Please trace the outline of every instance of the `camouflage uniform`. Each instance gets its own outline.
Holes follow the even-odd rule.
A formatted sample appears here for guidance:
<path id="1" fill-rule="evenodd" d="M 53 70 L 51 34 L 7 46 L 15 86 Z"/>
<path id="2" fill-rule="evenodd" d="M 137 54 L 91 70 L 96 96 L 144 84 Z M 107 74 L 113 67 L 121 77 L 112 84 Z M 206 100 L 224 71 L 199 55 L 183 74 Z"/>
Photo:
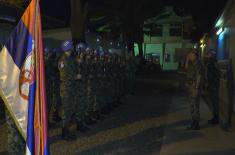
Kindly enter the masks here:
<path id="1" fill-rule="evenodd" d="M 49 118 L 49 122 L 51 122 L 52 118 L 51 119 L 51 114 L 52 110 L 51 109 L 53 101 L 53 84 L 52 84 L 53 82 L 52 75 L 51 75 L 53 71 L 53 60 L 52 60 L 50 55 L 49 54 L 46 56 L 45 63 L 46 79 L 46 83 L 47 89 L 46 87 L 47 99 L 48 110 L 49 116 L 48 114 Z"/>
<path id="2" fill-rule="evenodd" d="M 91 117 L 93 117 L 94 113 L 96 110 L 96 98 L 95 81 L 94 79 L 96 75 L 95 74 L 95 65 L 93 60 L 92 55 L 90 55 L 87 57 L 87 61 L 88 69 L 87 67 L 88 72 L 87 81 L 87 89 L 88 105 L 87 114 Z"/>
<path id="3" fill-rule="evenodd" d="M 209 97 L 211 104 L 213 112 L 214 119 L 217 121 L 218 121 L 219 115 L 219 95 L 220 77 L 220 72 L 216 60 L 212 59 L 211 58 L 207 64 L 206 69 L 206 78 L 208 87 L 208 91 Z"/>
<path id="4" fill-rule="evenodd" d="M 86 71 L 87 71 L 85 62 L 84 57 L 84 53 L 80 53 L 76 58 L 77 65 L 76 69 L 77 68 L 76 92 L 77 93 L 76 96 L 77 96 L 76 99 L 77 107 L 76 109 L 78 114 L 77 115 L 77 119 L 80 123 L 84 123 L 86 114 L 87 106 L 87 95 L 86 74 L 87 74 Z"/>
<path id="5" fill-rule="evenodd" d="M 127 91 L 126 88 L 126 66 L 125 61 L 126 60 L 122 59 L 120 67 L 121 81 L 121 96 L 124 97 Z"/>
<path id="6" fill-rule="evenodd" d="M 7 131 L 8 133 L 8 153 L 11 155 L 24 155 L 25 153 L 25 142 L 23 138 L 19 132 L 13 120 L 8 111 L 7 109 L 5 112 L 6 116 L 6 120 L 8 127 Z"/>
<path id="7" fill-rule="evenodd" d="M 129 79 L 130 85 L 130 93 L 133 93 L 134 91 L 135 76 L 137 68 L 136 65 L 135 60 L 132 56 L 129 61 L 130 73 L 129 77 L 130 75 L 130 81 Z"/>
<path id="8" fill-rule="evenodd" d="M 76 92 L 74 91 L 75 81 L 76 72 L 74 64 L 74 61 L 71 56 L 69 56 L 65 53 L 64 52 L 59 61 L 59 65 L 58 66 L 60 73 L 60 93 L 62 105 L 61 113 L 62 121 L 62 128 L 64 128 L 68 127 L 70 121 L 72 116 L 75 112 L 75 100 Z"/>
<path id="9" fill-rule="evenodd" d="M 107 109 L 108 110 L 107 108 L 108 104 L 107 100 L 108 100 L 107 90 L 108 80 L 107 82 L 107 77 L 106 72 L 107 74 L 105 62 L 104 56 L 102 59 L 99 67 L 100 67 L 99 71 L 101 75 L 100 82 L 100 92 L 101 106 L 103 114 L 107 114 L 108 113 Z"/>
<path id="10" fill-rule="evenodd" d="M 104 107 L 103 94 L 104 96 L 103 91 L 103 84 L 102 77 L 103 73 L 102 68 L 102 62 L 98 56 L 95 58 L 97 59 L 96 62 L 96 77 L 95 81 L 96 85 L 96 98 L 97 108 L 97 112 L 100 112 L 103 107 Z"/>
<path id="11" fill-rule="evenodd" d="M 126 69 L 126 84 L 125 82 L 126 90 L 126 94 L 129 95 L 131 94 L 132 80 L 132 72 L 131 67 L 130 60 L 131 59 L 127 60 Z"/>
<path id="12" fill-rule="evenodd" d="M 113 96 L 113 85 L 112 81 L 113 83 L 112 78 L 112 69 L 111 58 L 110 56 L 105 64 L 106 81 L 107 82 L 106 85 L 106 93 L 107 101 L 106 99 L 108 107 L 111 107 L 112 106 Z"/>
<path id="13" fill-rule="evenodd" d="M 203 73 L 202 66 L 201 62 L 198 60 L 196 61 L 191 63 L 189 66 L 187 75 L 188 79 L 188 86 L 190 94 L 190 111 L 192 119 L 192 121 L 200 121 L 200 111 L 199 113 L 200 100 L 201 90 L 202 74 Z"/>

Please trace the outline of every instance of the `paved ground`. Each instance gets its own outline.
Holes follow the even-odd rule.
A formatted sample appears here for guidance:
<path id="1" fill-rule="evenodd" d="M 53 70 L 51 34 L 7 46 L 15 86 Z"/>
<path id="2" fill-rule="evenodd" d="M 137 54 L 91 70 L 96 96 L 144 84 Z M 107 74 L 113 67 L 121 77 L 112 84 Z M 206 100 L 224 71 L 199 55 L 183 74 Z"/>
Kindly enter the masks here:
<path id="1" fill-rule="evenodd" d="M 194 132 L 185 130 L 188 123 L 189 116 L 188 112 L 187 95 L 180 92 L 175 81 L 176 76 L 170 74 L 159 76 L 154 78 L 150 76 L 147 78 L 140 78 L 137 82 L 135 95 L 128 98 L 125 104 L 116 109 L 110 116 L 103 121 L 93 126 L 91 132 L 84 134 L 78 133 L 78 139 L 74 142 L 67 142 L 59 140 L 60 130 L 56 129 L 50 130 L 50 138 L 52 155 L 235 155 L 235 133 L 227 132 L 222 131 L 219 127 L 212 127 L 207 125 L 206 121 L 210 116 L 210 112 L 205 104 L 202 102 L 201 106 L 202 116 L 202 130 Z M 3 155 L 7 145 L 2 141 L 6 140 L 5 128 L 4 125 L 0 127 L 0 141 L 1 139 L 0 151 Z"/>

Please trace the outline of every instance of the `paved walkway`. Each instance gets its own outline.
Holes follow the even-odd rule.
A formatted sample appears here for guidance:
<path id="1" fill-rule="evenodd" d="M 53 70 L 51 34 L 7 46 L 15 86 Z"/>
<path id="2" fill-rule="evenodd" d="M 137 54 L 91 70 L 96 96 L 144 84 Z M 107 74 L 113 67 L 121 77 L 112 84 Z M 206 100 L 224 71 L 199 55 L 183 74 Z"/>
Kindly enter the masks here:
<path id="1" fill-rule="evenodd" d="M 189 110 L 187 98 L 187 95 L 180 92 L 175 81 L 176 77 L 172 75 L 165 75 L 160 77 L 144 79 L 142 78 L 138 80 L 136 87 L 136 94 L 128 98 L 125 104 L 114 110 L 111 115 L 104 120 L 93 126 L 92 125 L 92 130 L 85 134 L 77 133 L 78 137 L 75 142 L 67 142 L 60 139 L 61 130 L 57 128 L 50 130 L 50 144 L 52 155 L 235 155 L 235 133 L 222 131 L 218 126 L 211 126 L 207 125 L 207 120 L 212 116 L 206 105 L 202 100 L 201 107 L 201 116 L 202 120 L 201 125 L 202 129 L 199 131 L 188 131 L 186 128 L 189 122 Z M 0 154 L 6 155 L 6 139 L 5 124 L 0 127 Z"/>
<path id="2" fill-rule="evenodd" d="M 166 128 L 164 132 L 164 137 L 162 142 L 162 146 L 161 150 L 160 155 L 235 155 L 235 133 L 231 132 L 226 132 L 222 130 L 219 126 L 211 126 L 207 124 L 207 120 L 212 116 L 210 111 L 207 105 L 201 100 L 201 105 L 200 109 L 201 113 L 201 131 L 188 131 L 184 129 L 187 127 L 189 117 L 187 99 L 184 95 L 180 95 L 176 94 L 172 103 L 168 114 L 168 118 L 166 124 Z"/>

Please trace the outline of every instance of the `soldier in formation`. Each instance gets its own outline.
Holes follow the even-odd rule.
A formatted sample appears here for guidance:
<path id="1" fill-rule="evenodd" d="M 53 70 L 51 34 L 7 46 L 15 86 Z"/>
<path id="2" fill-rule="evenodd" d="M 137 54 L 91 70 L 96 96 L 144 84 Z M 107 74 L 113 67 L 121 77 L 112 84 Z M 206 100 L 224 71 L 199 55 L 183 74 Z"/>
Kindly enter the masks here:
<path id="1" fill-rule="evenodd" d="M 77 125 L 77 130 L 84 133 L 90 129 L 88 126 L 93 124 L 100 120 L 103 120 L 110 112 L 114 108 L 118 106 L 124 96 L 132 91 L 125 92 L 126 86 L 124 85 L 132 82 L 134 75 L 134 71 L 131 70 L 131 60 L 126 60 L 118 55 L 98 50 L 94 50 L 81 43 L 76 46 L 75 51 L 71 42 L 65 42 L 63 46 L 64 51 L 60 57 L 58 65 L 60 83 L 60 100 L 61 106 L 52 111 L 60 111 L 62 134 L 62 139 L 67 140 L 76 140 L 76 134 L 72 133 L 69 127 L 72 120 L 75 120 Z M 131 90 L 132 85 L 127 85 L 128 89 Z M 55 101 L 48 99 L 48 101 L 54 104 Z"/>

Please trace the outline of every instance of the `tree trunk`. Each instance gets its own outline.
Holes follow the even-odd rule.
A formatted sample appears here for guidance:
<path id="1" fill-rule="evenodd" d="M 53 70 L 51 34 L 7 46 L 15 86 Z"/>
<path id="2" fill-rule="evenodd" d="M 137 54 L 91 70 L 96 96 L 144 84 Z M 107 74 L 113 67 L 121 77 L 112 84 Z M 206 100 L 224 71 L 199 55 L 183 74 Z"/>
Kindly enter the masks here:
<path id="1" fill-rule="evenodd" d="M 84 5 L 85 1 L 83 0 L 71 0 L 71 26 L 72 40 L 74 41 L 74 45 L 75 45 L 79 42 L 85 42 L 85 26 L 84 22 L 85 20 L 84 9 Z"/>

